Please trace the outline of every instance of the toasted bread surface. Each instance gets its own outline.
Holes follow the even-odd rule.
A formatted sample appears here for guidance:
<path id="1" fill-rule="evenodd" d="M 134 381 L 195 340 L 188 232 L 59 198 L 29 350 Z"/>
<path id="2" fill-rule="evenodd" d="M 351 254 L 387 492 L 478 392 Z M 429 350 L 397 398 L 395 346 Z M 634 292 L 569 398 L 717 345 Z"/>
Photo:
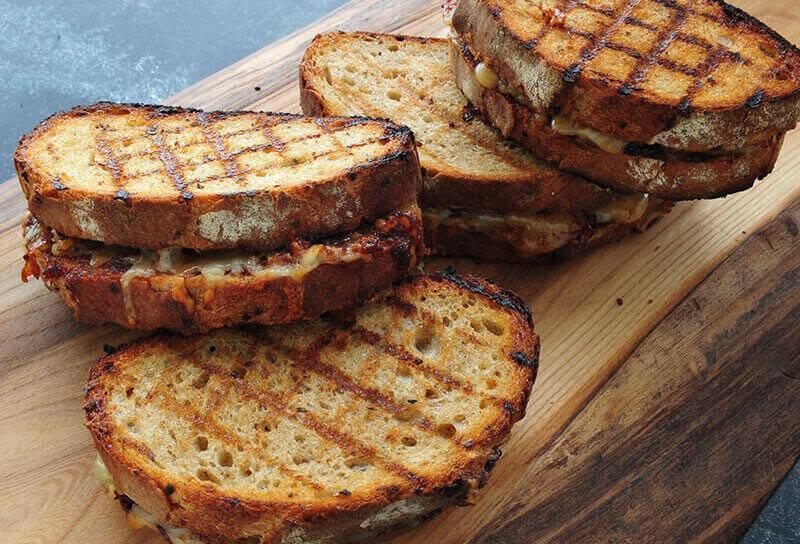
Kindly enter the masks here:
<path id="1" fill-rule="evenodd" d="M 556 110 L 582 125 L 611 134 L 625 140 L 663 145 L 682 150 L 736 149 L 749 145 L 758 145 L 795 126 L 800 113 L 800 51 L 782 37 L 746 13 L 719 0 L 691 0 L 683 2 L 665 2 L 657 0 L 624 0 L 573 2 L 510 0 L 460 0 L 452 18 L 453 30 L 507 83 L 525 96 L 535 110 L 551 113 Z"/>
<path id="2" fill-rule="evenodd" d="M 718 197 L 749 188 L 756 180 L 764 177 L 772 171 L 783 141 L 783 133 L 764 144 L 738 151 L 708 154 L 672 151 L 668 149 L 625 145 L 609 150 L 583 138 L 581 132 L 577 135 L 557 132 L 549 115 L 537 111 L 495 88 L 488 88 L 480 83 L 476 75 L 477 60 L 461 44 L 453 42 L 451 48 L 454 73 L 458 86 L 484 117 L 504 134 L 562 169 L 580 174 L 617 191 L 647 193 L 659 198 L 671 200 L 685 200 Z"/>
<path id="3" fill-rule="evenodd" d="M 619 196 L 577 176 L 558 170 L 504 139 L 498 132 L 483 122 L 454 83 L 449 60 L 447 40 L 360 32 L 352 33 L 335 32 L 316 37 L 305 53 L 301 66 L 301 95 L 304 112 L 311 115 L 367 115 L 387 118 L 410 127 L 415 133 L 424 179 L 423 206 L 501 213 L 511 212 L 534 213 L 542 211 L 586 211 L 602 206 Z"/>
<path id="4" fill-rule="evenodd" d="M 208 112 L 174 107 L 100 103 L 54 115 L 22 138 L 13 158 L 31 212 L 45 224 L 68 236 L 132 247 L 155 249 L 182 247 L 200 250 L 240 248 L 266 252 L 286 245 L 292 238 L 306 238 L 348 232 L 365 220 L 370 221 L 414 203 L 421 186 L 417 155 L 410 130 L 384 121 L 339 118 L 315 119 L 294 115 L 246 112 Z"/>
<path id="5" fill-rule="evenodd" d="M 601 223 L 594 217 L 577 214 L 541 214 L 530 216 L 517 216 L 477 215 L 433 209 L 425 210 L 424 217 L 426 246 L 435 254 L 450 256 L 467 256 L 486 261 L 534 262 L 549 262 L 574 256 L 582 252 L 616 241 L 629 234 L 644 231 L 658 219 L 668 214 L 672 207 L 672 203 L 651 199 L 643 199 L 629 212 L 623 209 L 618 213 L 628 217 L 618 218 L 605 217 L 606 221 Z"/>
<path id="6" fill-rule="evenodd" d="M 25 222 L 26 264 L 24 275 L 40 276 L 48 288 L 58 293 L 81 321 L 93 324 L 111 322 L 129 328 L 147 330 L 162 328 L 191 333 L 242 323 L 274 324 L 316 317 L 326 312 L 351 306 L 386 288 L 416 267 L 423 254 L 422 222 L 419 208 L 408 211 L 394 213 L 346 236 L 331 237 L 314 244 L 295 242 L 290 250 L 261 254 L 236 250 L 200 253 L 178 249 L 147 252 L 62 237 L 30 216 Z"/>
<path id="7" fill-rule="evenodd" d="M 249 331 L 221 330 L 197 337 L 156 336 L 141 340 L 99 361 L 90 371 L 85 398 L 87 425 L 117 491 L 151 514 L 158 525 L 183 528 L 202 538 L 259 538 L 264 542 L 296 542 L 315 534 L 316 542 L 354 542 L 421 520 L 484 484 L 499 455 L 497 448 L 523 414 L 538 365 L 538 343 L 529 311 L 517 297 L 485 281 L 447 271 L 435 275 L 412 277 L 359 309 L 345 321 L 323 320 Z"/>

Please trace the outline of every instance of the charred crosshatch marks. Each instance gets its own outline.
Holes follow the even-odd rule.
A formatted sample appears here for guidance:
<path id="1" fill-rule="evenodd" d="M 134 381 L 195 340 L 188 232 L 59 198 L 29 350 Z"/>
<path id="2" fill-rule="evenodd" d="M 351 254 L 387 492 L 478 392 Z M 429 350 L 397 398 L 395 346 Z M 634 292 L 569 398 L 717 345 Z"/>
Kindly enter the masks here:
<path id="1" fill-rule="evenodd" d="M 437 274 L 442 277 L 463 288 L 471 291 L 503 307 L 511 310 L 523 316 L 528 323 L 532 324 L 532 314 L 530 310 L 521 299 L 511 292 L 496 288 L 489 290 L 483 282 L 476 282 L 472 281 L 466 277 L 457 275 L 453 268 L 449 266 Z"/>

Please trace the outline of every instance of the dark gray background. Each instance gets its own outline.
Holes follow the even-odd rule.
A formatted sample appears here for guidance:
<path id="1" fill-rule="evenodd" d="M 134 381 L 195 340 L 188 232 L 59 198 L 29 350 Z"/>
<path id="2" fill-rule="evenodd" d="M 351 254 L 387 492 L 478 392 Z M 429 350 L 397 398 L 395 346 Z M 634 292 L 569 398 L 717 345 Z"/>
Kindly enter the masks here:
<path id="1" fill-rule="evenodd" d="M 197 0 L 181 2 L 177 0 L 108 0 L 92 2 L 78 0 L 44 1 L 0 0 L 0 81 L 4 82 L 0 96 L 0 181 L 13 176 L 11 155 L 19 137 L 46 116 L 79 103 L 90 103 L 98 100 L 156 102 L 205 77 L 261 47 L 311 22 L 343 4 L 346 0 L 245 0 L 231 1 Z M 797 544 L 800 540 L 800 466 L 798 462 L 743 539 L 743 543 Z"/>

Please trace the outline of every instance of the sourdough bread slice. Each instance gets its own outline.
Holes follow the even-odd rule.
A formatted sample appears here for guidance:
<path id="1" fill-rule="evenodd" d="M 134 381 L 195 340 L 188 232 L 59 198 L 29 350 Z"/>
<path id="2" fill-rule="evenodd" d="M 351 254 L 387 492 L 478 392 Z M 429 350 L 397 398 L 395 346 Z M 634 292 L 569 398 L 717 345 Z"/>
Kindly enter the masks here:
<path id="1" fill-rule="evenodd" d="M 564 117 L 553 117 L 533 109 L 511 93 L 501 81 L 496 85 L 482 83 L 479 75 L 483 62 L 461 43 L 454 40 L 451 44 L 453 69 L 458 86 L 485 119 L 502 133 L 562 169 L 585 176 L 600 184 L 619 191 L 648 193 L 658 198 L 676 200 L 714 198 L 749 188 L 756 180 L 764 177 L 772 171 L 782 145 L 784 133 L 777 134 L 770 141 L 733 152 L 712 153 L 678 152 L 659 146 L 642 146 L 619 140 L 606 134 L 574 125 Z"/>
<path id="2" fill-rule="evenodd" d="M 199 250 L 226 249 L 274 250 L 286 246 L 290 240 L 350 232 L 364 221 L 372 221 L 415 203 L 420 186 L 418 161 L 411 131 L 384 121 L 340 118 L 314 119 L 296 115 L 246 112 L 211 112 L 163 106 L 101 103 L 86 107 L 78 107 L 47 119 L 21 140 L 13 158 L 31 214 L 63 235 L 118 245 L 150 249 L 181 247 Z"/>
<path id="3" fill-rule="evenodd" d="M 90 371 L 85 396 L 87 424 L 102 462 L 98 467 L 99 478 L 137 521 L 193 542 L 298 542 L 333 543 L 368 542 L 385 533 L 419 524 L 449 505 L 467 503 L 485 482 L 500 454 L 498 448 L 516 421 L 522 418 L 538 364 L 538 342 L 528 309 L 516 296 L 480 279 L 448 272 L 411 278 L 356 311 L 347 321 L 324 320 L 249 331 L 221 330 L 197 337 L 152 336 L 101 359 Z"/>
<path id="4" fill-rule="evenodd" d="M 243 323 L 273 324 L 317 317 L 326 312 L 352 306 L 387 288 L 417 266 L 423 254 L 422 218 L 418 207 L 391 214 L 347 235 L 327 238 L 314 243 L 296 241 L 286 250 L 267 253 L 258 253 L 234 250 L 201 253 L 180 248 L 152 251 L 131 249 L 64 237 L 30 217 L 24 223 L 26 254 L 23 278 L 40 277 L 48 288 L 59 294 L 80 321 L 92 324 L 111 322 L 127 328 L 150 330 L 161 328 L 190 333 Z"/>
<path id="5" fill-rule="evenodd" d="M 747 146 L 761 146 L 794 127 L 800 115 L 800 52 L 795 46 L 743 11 L 718 0 L 692 0 L 676 2 L 626 0 L 614 2 L 575 2 L 559 3 L 537 0 L 460 0 L 452 16 L 452 30 L 485 61 L 485 66 L 524 98 L 535 111 L 564 115 L 577 125 L 603 132 L 622 140 L 663 146 L 684 151 L 737 150 Z"/>

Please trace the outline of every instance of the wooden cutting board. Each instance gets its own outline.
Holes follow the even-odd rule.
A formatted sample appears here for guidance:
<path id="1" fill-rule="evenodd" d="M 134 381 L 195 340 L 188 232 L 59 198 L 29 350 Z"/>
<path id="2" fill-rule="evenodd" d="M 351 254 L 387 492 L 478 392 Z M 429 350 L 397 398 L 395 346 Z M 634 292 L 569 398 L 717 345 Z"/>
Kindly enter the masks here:
<path id="1" fill-rule="evenodd" d="M 553 267 L 453 262 L 459 271 L 485 275 L 522 295 L 533 309 L 543 342 L 541 371 L 524 421 L 518 424 L 489 483 L 474 506 L 452 510 L 394 542 L 730 542 L 744 531 L 800 451 L 800 130 L 789 134 L 775 172 L 748 192 L 720 200 L 682 204 L 647 233 Z M 156 542 L 152 532 L 128 530 L 118 507 L 104 496 L 93 481 L 91 441 L 82 425 L 81 392 L 88 366 L 102 355 L 102 346 L 130 340 L 138 335 L 111 326 L 91 328 L 75 323 L 61 301 L 38 282 L 20 283 L 21 241 L 19 222 L 25 206 L 16 181 L 0 185 L 0 540 L 4 542 Z M 297 62 L 308 41 L 318 32 L 334 29 L 361 29 L 443 36 L 437 0 L 355 0 L 312 26 L 262 50 L 171 98 L 170 103 L 217 109 L 248 108 L 298 112 Z M 744 0 L 737 3 L 797 43 L 800 39 L 800 12 L 796 1 Z M 446 261 L 430 260 L 428 269 L 440 268 Z"/>

